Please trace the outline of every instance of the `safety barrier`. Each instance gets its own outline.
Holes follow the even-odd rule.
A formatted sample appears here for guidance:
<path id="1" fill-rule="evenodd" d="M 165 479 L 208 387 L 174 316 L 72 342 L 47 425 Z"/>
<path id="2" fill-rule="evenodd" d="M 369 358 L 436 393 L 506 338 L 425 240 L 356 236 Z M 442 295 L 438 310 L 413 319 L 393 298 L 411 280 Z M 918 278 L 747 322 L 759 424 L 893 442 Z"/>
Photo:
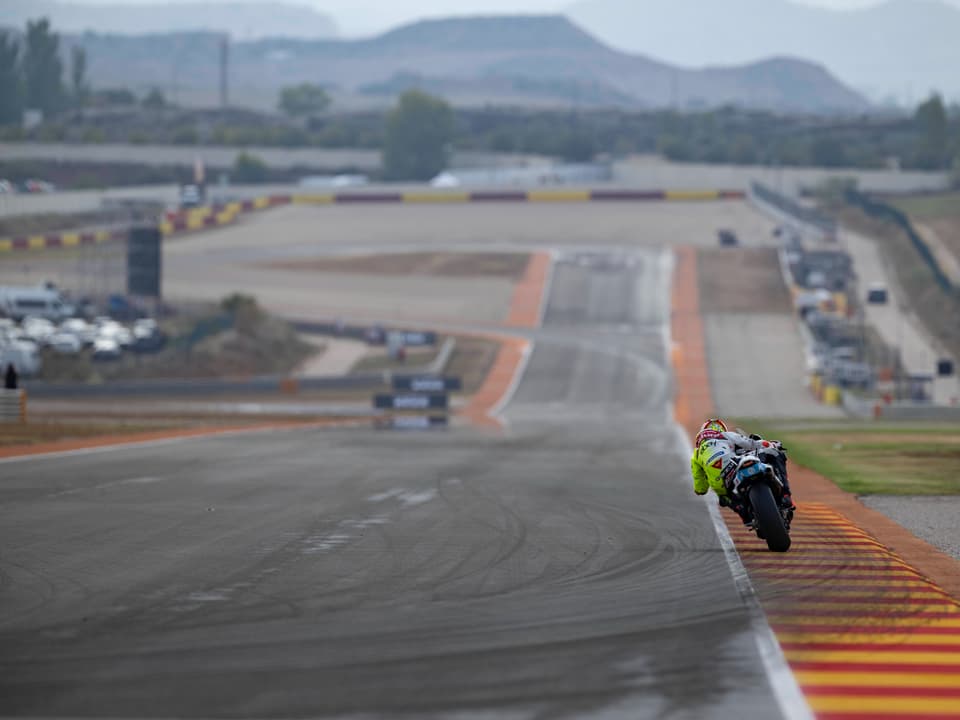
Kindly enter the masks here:
<path id="1" fill-rule="evenodd" d="M 27 418 L 27 395 L 25 391 L 21 389 L 0 389 L 0 422 L 26 422 Z"/>
<path id="2" fill-rule="evenodd" d="M 831 239 L 836 238 L 837 225 L 835 220 L 817 210 L 803 205 L 792 198 L 782 194 L 758 182 L 753 182 L 751 186 L 751 197 L 770 207 L 779 215 L 784 216 L 791 221 L 812 227 L 815 231 Z"/>
<path id="3" fill-rule="evenodd" d="M 908 236 L 912 243 L 932 272 L 937 283 L 943 290 L 951 293 L 957 291 L 946 273 L 940 265 L 935 255 L 927 243 L 916 230 L 906 213 L 895 207 L 849 188 L 845 195 L 847 202 L 857 207 L 867 214 L 877 219 L 894 223 Z"/>
<path id="4" fill-rule="evenodd" d="M 563 190 L 497 191 L 439 191 L 311 193 L 269 196 L 166 213 L 160 223 L 161 232 L 167 237 L 231 224 L 242 214 L 291 204 L 306 205 L 427 204 L 478 203 L 561 203 L 666 201 L 679 202 L 743 200 L 746 193 L 735 190 L 669 191 L 612 190 Z M 0 238 L 0 252 L 52 249 L 96 244 L 126 238 L 127 227 L 86 233 L 69 232 L 8 238 Z"/>
<path id="5" fill-rule="evenodd" d="M 38 235 L 21 236 L 0 239 L 0 252 L 35 250 L 76 247 L 94 245 L 125 238 L 128 232 L 128 228 L 115 228 L 117 229 L 102 230 L 90 232 L 69 232 Z"/>

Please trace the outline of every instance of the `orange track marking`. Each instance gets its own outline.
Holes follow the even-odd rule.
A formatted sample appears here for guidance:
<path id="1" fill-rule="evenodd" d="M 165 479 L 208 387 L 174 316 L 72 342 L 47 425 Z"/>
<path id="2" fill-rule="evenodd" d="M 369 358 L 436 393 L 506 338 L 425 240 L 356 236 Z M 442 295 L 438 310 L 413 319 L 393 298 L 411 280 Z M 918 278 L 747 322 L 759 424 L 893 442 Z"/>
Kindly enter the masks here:
<path id="1" fill-rule="evenodd" d="M 502 428 L 502 422 L 493 416 L 494 410 L 510 390 L 531 346 L 530 342 L 521 338 L 508 336 L 484 335 L 501 343 L 496 358 L 483 384 L 459 413 L 474 424 L 483 427 Z M 515 286 L 506 323 L 509 327 L 534 328 L 539 326 L 546 287 L 552 261 L 550 254 L 546 252 L 538 252 L 531 255 L 523 277 Z"/>
<path id="2" fill-rule="evenodd" d="M 538 252 L 531 255 L 522 279 L 515 286 L 510 308 L 506 323 L 509 327 L 530 328 L 536 328 L 540 325 L 541 309 L 544 300 L 544 292 L 552 260 L 550 254 L 545 252 Z"/>

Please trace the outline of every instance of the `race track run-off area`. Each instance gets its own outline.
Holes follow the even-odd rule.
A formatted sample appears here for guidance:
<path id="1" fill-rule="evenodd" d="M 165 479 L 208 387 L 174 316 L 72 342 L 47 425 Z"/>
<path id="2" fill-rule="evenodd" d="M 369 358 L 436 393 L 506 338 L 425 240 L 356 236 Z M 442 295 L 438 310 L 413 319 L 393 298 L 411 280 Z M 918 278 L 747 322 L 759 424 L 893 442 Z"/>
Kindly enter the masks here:
<path id="1" fill-rule="evenodd" d="M 674 419 L 691 426 L 712 407 L 696 290 L 678 284 L 695 275 L 695 252 L 632 247 L 586 254 L 541 255 L 529 272 L 550 289 L 545 304 L 518 288 L 505 333 L 514 338 L 476 414 L 497 414 L 499 428 L 481 422 L 434 433 L 394 433 L 363 428 L 312 428 L 196 438 L 0 461 L 0 714 L 21 717 L 143 717 L 690 718 L 791 718 L 816 717 L 952 717 L 960 715 L 960 614 L 953 600 L 840 513 L 795 489 L 800 505 L 791 552 L 774 556 L 734 525 L 728 536 L 711 503 L 692 494 L 687 447 Z"/>

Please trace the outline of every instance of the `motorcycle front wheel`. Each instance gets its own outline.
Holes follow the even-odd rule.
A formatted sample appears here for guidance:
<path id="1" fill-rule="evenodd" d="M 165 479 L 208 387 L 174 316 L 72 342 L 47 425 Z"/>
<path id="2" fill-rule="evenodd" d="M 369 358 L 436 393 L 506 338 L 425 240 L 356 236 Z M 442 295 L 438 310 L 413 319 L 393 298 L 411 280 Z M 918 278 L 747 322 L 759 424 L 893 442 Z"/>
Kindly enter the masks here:
<path id="1" fill-rule="evenodd" d="M 751 488 L 749 494 L 757 525 L 759 536 L 766 540 L 769 549 L 774 552 L 785 552 L 790 548 L 791 542 L 790 536 L 785 526 L 772 491 L 767 485 L 757 484 Z"/>

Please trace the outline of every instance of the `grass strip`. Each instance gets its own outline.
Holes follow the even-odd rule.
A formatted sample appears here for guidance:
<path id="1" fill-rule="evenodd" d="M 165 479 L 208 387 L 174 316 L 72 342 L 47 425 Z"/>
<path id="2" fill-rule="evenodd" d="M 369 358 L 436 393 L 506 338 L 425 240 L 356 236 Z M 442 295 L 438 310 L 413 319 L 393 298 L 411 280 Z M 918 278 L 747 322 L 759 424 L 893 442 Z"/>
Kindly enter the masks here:
<path id="1" fill-rule="evenodd" d="M 869 425 L 858 422 L 825 422 L 807 421 L 800 423 L 742 420 L 737 424 L 747 430 L 783 442 L 791 462 L 808 468 L 830 479 L 842 489 L 855 494 L 914 495 L 960 495 L 960 436 L 955 427 L 921 423 L 898 426 L 888 424 Z"/>

